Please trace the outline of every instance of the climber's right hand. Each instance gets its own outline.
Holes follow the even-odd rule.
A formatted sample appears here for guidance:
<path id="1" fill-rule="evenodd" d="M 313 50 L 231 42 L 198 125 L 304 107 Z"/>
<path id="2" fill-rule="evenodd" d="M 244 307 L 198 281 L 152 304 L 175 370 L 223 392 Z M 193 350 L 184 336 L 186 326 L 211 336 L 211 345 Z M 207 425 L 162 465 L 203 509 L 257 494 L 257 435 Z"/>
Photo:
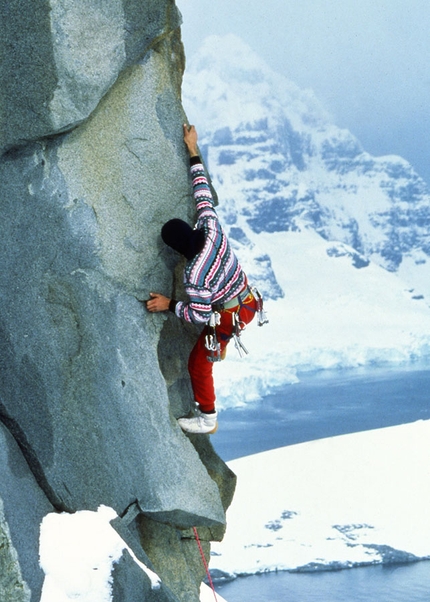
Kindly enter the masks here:
<path id="1" fill-rule="evenodd" d="M 194 125 L 189 125 L 185 124 L 183 125 L 184 133 L 184 141 L 189 153 L 190 157 L 198 156 L 198 150 L 197 143 L 198 137 L 196 129 Z"/>
<path id="2" fill-rule="evenodd" d="M 170 298 L 167 297 L 158 293 L 152 293 L 151 291 L 150 295 L 151 299 L 146 302 L 146 306 L 149 312 L 156 312 L 167 311 L 169 308 Z"/>

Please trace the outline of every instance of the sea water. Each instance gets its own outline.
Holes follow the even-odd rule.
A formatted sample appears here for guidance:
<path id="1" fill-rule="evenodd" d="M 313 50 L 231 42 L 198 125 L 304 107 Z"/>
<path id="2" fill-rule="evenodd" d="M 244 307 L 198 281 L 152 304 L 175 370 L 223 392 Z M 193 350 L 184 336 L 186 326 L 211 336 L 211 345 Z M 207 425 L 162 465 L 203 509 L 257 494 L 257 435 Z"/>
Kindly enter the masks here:
<path id="1" fill-rule="evenodd" d="M 339 571 L 321 571 L 310 574 L 297 574 L 284 572 L 239 578 L 232 582 L 216 587 L 217 592 L 229 602 L 425 602 L 430 601 L 430 561 L 424 561 L 406 565 L 399 565 L 364 567 Z"/>
<path id="2" fill-rule="evenodd" d="M 218 433 L 211 439 L 218 454 L 226 461 L 267 450 L 321 438 L 397 425 L 430 418 L 430 370 L 411 369 L 399 371 L 377 369 L 308 376 L 259 402 L 240 408 L 220 412 Z M 430 602 L 430 560 L 411 564 L 363 567 L 337 571 L 322 571 L 315 573 L 291 573 L 285 572 L 240 578 L 225 584 L 216 584 L 217 591 L 229 602 L 416 602 Z"/>

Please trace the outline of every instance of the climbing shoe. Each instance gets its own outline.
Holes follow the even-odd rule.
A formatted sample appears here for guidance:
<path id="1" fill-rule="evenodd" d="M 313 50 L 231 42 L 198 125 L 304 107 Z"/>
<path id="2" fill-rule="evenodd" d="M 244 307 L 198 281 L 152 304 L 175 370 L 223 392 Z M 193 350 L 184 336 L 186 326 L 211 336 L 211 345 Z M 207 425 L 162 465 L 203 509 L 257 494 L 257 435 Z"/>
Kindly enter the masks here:
<path id="1" fill-rule="evenodd" d="M 208 414 L 202 412 L 198 410 L 197 411 L 196 415 L 190 418 L 182 418 L 178 419 L 178 423 L 183 430 L 190 433 L 199 434 L 214 434 L 218 428 L 217 417 L 217 412 Z"/>

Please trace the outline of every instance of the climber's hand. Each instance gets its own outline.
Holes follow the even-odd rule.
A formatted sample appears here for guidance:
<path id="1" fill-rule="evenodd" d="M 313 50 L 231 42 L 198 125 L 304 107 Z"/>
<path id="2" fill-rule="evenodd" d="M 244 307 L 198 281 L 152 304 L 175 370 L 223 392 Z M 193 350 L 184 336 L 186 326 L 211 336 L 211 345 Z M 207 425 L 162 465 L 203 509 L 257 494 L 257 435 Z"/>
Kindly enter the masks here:
<path id="1" fill-rule="evenodd" d="M 159 312 L 168 310 L 169 308 L 170 299 L 169 298 L 157 293 L 150 293 L 151 298 L 146 302 L 146 306 L 149 312 Z"/>
<path id="2" fill-rule="evenodd" d="M 198 150 L 197 143 L 198 137 L 196 129 L 194 125 L 190 125 L 184 124 L 183 128 L 184 130 L 184 141 L 190 155 L 189 157 L 198 156 Z"/>

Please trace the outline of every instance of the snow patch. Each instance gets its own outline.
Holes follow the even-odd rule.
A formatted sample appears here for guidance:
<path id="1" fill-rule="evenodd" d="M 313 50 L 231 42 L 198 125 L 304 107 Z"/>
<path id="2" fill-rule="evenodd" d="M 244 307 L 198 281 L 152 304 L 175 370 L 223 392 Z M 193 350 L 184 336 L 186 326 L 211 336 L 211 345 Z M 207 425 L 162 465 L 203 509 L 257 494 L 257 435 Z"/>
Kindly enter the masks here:
<path id="1" fill-rule="evenodd" d="M 109 523 L 118 516 L 114 510 L 105 506 L 100 506 L 97 512 L 87 511 L 80 511 L 73 514 L 63 513 L 59 514 L 51 513 L 42 520 L 40 536 L 40 564 L 45 574 L 45 578 L 42 591 L 41 602 L 69 602 L 74 599 L 83 602 L 111 602 L 111 576 L 114 563 L 119 562 L 124 550 L 128 551 L 136 563 L 149 577 L 153 589 L 159 589 L 161 581 L 157 575 L 137 559 L 133 552 Z"/>

